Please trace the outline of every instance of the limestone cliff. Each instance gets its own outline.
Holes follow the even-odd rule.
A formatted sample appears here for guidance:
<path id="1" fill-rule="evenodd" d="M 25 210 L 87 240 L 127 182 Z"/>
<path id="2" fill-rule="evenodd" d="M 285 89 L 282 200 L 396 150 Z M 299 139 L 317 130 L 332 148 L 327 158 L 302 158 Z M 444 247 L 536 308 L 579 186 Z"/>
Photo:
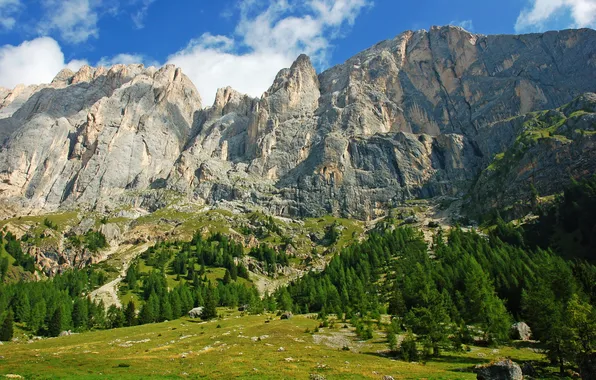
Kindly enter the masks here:
<path id="1" fill-rule="evenodd" d="M 476 195 L 487 181 L 484 172 L 495 156 L 511 148 L 522 131 L 511 119 L 537 110 L 554 109 L 596 88 L 596 30 L 570 30 L 540 34 L 483 36 L 451 26 L 413 32 L 409 31 L 381 43 L 318 75 L 307 56 L 300 56 L 291 68 L 281 70 L 269 90 L 258 100 L 228 88 L 218 91 L 214 105 L 204 109 L 194 85 L 176 68 L 168 66 L 159 70 L 140 66 L 116 66 L 110 69 L 84 67 L 77 73 L 62 71 L 51 84 L 0 91 L 0 197 L 12 204 L 33 212 L 61 208 L 94 208 L 100 211 L 132 202 L 151 209 L 161 206 L 167 193 L 178 193 L 194 202 L 212 204 L 227 200 L 261 207 L 275 214 L 301 216 L 331 213 L 366 219 L 381 215 L 387 208 L 408 198 L 466 194 L 473 186 Z M 542 167 L 542 176 L 560 175 L 577 156 L 587 163 L 571 175 L 594 173 L 593 149 L 580 153 L 581 146 L 571 145 Z M 547 189 L 556 192 L 563 180 Z"/>

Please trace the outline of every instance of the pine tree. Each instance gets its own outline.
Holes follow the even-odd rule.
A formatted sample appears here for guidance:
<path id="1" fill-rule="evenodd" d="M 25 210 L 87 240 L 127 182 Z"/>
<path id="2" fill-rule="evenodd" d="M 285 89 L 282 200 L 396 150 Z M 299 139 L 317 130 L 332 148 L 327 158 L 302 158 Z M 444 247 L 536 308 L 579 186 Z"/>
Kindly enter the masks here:
<path id="1" fill-rule="evenodd" d="M 88 311 L 87 304 L 82 298 L 76 298 L 73 305 L 72 318 L 73 324 L 75 328 L 86 328 L 88 321 Z"/>
<path id="2" fill-rule="evenodd" d="M 55 337 L 59 335 L 62 331 L 63 317 L 62 309 L 61 305 L 58 305 L 53 314 L 48 326 L 48 331 L 50 336 Z"/>
<path id="3" fill-rule="evenodd" d="M 202 319 L 207 320 L 212 319 L 217 317 L 216 302 L 213 287 L 209 286 L 206 293 L 205 305 L 201 317 Z"/>
<path id="4" fill-rule="evenodd" d="M 43 324 L 44 320 L 46 316 L 46 302 L 42 299 L 35 303 L 34 304 L 30 314 L 30 318 L 26 323 L 27 326 L 32 332 L 37 333 L 41 328 Z"/>
<path id="5" fill-rule="evenodd" d="M 124 324 L 124 315 L 121 308 L 120 308 L 115 305 L 111 305 L 108 310 L 107 316 L 108 326 L 111 328 L 119 328 L 123 326 Z"/>
<path id="6" fill-rule="evenodd" d="M 580 299 L 579 295 L 574 295 L 569 302 L 566 311 L 566 317 L 569 327 L 567 340 L 569 344 L 566 348 L 570 351 L 570 356 L 580 363 L 596 349 L 596 311 L 592 305 Z"/>
<path id="7" fill-rule="evenodd" d="M 280 291 L 278 298 L 278 302 L 280 310 L 285 311 L 292 311 L 293 309 L 293 301 L 291 296 L 287 288 L 283 287 Z"/>
<path id="8" fill-rule="evenodd" d="M 183 314 L 183 312 L 181 306 L 181 300 L 179 294 L 179 290 L 175 290 L 169 293 L 169 299 L 172 311 L 172 319 L 176 319 L 180 318 Z"/>
<path id="9" fill-rule="evenodd" d="M 4 254 L 0 260 L 0 281 L 4 281 L 5 277 L 8 272 L 9 263 L 7 255 L 6 257 Z M 2 241 L 0 238 L 0 242 Z"/>
<path id="10" fill-rule="evenodd" d="M 0 331 L 0 341 L 11 341 L 13 337 L 14 332 L 13 327 L 13 323 L 14 317 L 12 311 L 9 311 L 3 321 Z"/>
<path id="11" fill-rule="evenodd" d="M 164 321 L 168 321 L 173 319 L 173 317 L 172 308 L 168 298 L 167 295 L 163 297 L 162 297 L 160 301 L 160 315 L 159 320 L 163 322 Z"/>
<path id="12" fill-rule="evenodd" d="M 433 284 L 428 283 L 420 290 L 421 302 L 420 306 L 412 308 L 406 316 L 405 320 L 407 325 L 413 332 L 419 336 L 427 349 L 427 354 L 436 357 L 440 355 L 440 349 L 447 341 L 449 332 L 448 327 L 450 320 L 445 304 L 446 301 Z"/>
<path id="13" fill-rule="evenodd" d="M 23 292 L 23 294 L 18 297 L 16 301 L 15 309 L 16 313 L 16 320 L 20 322 L 25 322 L 29 320 L 31 311 L 30 302 L 27 292 Z"/>
<path id="14" fill-rule="evenodd" d="M 225 272 L 225 274 L 223 278 L 223 284 L 226 285 L 230 284 L 231 280 L 232 282 L 231 275 L 228 269 L 226 269 Z"/>
<path id="15" fill-rule="evenodd" d="M 128 303 L 124 313 L 125 317 L 125 325 L 128 326 L 134 326 L 136 323 L 136 310 L 135 305 L 133 300 L 130 300 Z"/>
<path id="16" fill-rule="evenodd" d="M 129 289 L 134 291 L 137 287 L 137 269 L 135 265 L 131 265 L 127 271 L 125 279 Z"/>

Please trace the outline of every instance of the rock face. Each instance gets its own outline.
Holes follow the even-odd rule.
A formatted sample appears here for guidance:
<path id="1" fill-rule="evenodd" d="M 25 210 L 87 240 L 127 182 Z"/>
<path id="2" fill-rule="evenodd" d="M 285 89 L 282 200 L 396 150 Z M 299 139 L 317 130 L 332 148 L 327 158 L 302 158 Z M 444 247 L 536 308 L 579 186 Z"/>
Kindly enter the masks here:
<path id="1" fill-rule="evenodd" d="M 24 102 L 18 97 L 2 109 L 7 117 L 0 119 L 0 130 L 9 135 L 0 152 L 0 191 L 5 198 L 21 198 L 23 206 L 32 210 L 47 209 L 83 204 L 94 207 L 101 204 L 101 199 L 116 197 L 127 189 L 148 189 L 157 178 L 166 176 L 181 153 L 194 121 L 195 113 L 201 106 L 200 98 L 193 85 L 176 67 L 168 66 L 158 70 L 137 65 L 126 66 L 118 65 L 110 69 L 83 67 L 76 75 L 69 71 L 62 71 L 51 85 L 39 88 Z M 23 102 L 14 113 L 11 108 L 16 101 Z"/>
<path id="2" fill-rule="evenodd" d="M 375 218 L 397 202 L 410 198 L 466 194 L 497 155 L 511 148 L 525 126 L 516 118 L 529 112 L 559 107 L 596 88 L 596 31 L 586 29 L 517 36 L 483 36 L 451 26 L 413 32 L 409 31 L 381 43 L 318 75 L 307 56 L 301 55 L 290 68 L 281 70 L 269 90 L 258 100 L 226 88 L 218 91 L 214 104 L 204 110 L 194 85 L 176 67 L 147 68 L 137 65 L 102 68 L 83 67 L 79 72 L 62 71 L 51 84 L 0 90 L 0 196 L 11 206 L 35 212 L 78 207 L 104 211 L 125 203 L 151 211 L 168 203 L 168 194 L 179 193 L 194 202 L 212 204 L 222 201 L 235 201 L 264 208 L 267 212 L 289 216 L 308 216 L 329 213 L 364 219 Z M 572 176 L 593 173 L 593 134 L 584 135 L 571 145 L 553 141 L 546 147 L 538 146 L 528 153 L 545 156 L 539 174 L 545 178 L 571 170 Z M 593 118 L 568 125 L 569 132 L 593 128 Z M 557 191 L 563 183 L 538 180 L 544 191 Z M 485 178 L 472 191 L 480 197 L 491 182 Z M 525 177 L 519 173 L 508 178 L 514 190 Z M 585 164 L 573 165 L 579 157 Z"/>
<path id="3" fill-rule="evenodd" d="M 514 362 L 508 359 L 505 359 L 500 361 L 483 366 L 477 369 L 477 380 L 521 380 L 524 378 L 520 366 Z"/>

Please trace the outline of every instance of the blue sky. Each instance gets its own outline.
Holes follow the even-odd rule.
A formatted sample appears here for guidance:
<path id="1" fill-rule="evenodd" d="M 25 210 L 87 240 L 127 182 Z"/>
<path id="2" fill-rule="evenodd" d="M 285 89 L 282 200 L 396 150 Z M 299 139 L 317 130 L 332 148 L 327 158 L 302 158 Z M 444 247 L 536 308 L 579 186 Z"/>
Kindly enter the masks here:
<path id="1" fill-rule="evenodd" d="M 228 85 L 254 96 L 259 96 L 270 84 L 279 69 L 289 66 L 299 53 L 308 53 L 319 71 L 345 60 L 356 53 L 384 39 L 391 38 L 406 30 L 428 29 L 432 25 L 457 24 L 475 33 L 488 34 L 504 34 L 532 32 L 573 27 L 594 27 L 596 23 L 596 0 L 423 0 L 413 1 L 391 0 L 223 0 L 217 1 L 195 0 L 0 0 L 0 86 L 11 88 L 18 83 L 30 84 L 49 82 L 58 71 L 65 67 L 75 70 L 84 64 L 109 66 L 118 63 L 142 63 L 149 65 L 177 64 L 194 81 L 207 106 L 212 103 L 216 88 Z"/>

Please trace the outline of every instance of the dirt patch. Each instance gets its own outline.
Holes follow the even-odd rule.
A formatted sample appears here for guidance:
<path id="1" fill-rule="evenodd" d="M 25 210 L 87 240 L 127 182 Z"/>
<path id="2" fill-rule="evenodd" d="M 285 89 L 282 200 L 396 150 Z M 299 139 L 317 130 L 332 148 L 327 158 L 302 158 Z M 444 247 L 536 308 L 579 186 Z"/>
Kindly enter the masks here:
<path id="1" fill-rule="evenodd" d="M 118 296 L 118 289 L 119 285 L 124 278 L 131 263 L 136 257 L 148 248 L 151 244 L 147 243 L 135 247 L 131 249 L 130 247 L 124 247 L 125 251 L 121 258 L 122 265 L 118 277 L 94 291 L 90 294 L 91 298 L 96 301 L 102 301 L 107 309 L 112 305 L 122 308 L 122 305 Z"/>

